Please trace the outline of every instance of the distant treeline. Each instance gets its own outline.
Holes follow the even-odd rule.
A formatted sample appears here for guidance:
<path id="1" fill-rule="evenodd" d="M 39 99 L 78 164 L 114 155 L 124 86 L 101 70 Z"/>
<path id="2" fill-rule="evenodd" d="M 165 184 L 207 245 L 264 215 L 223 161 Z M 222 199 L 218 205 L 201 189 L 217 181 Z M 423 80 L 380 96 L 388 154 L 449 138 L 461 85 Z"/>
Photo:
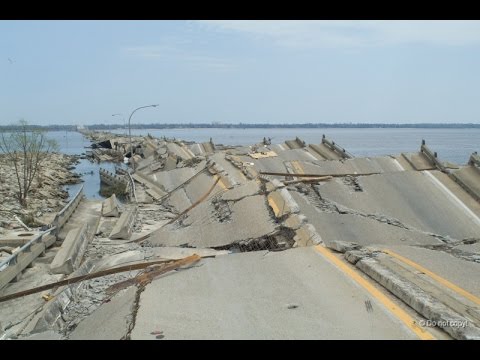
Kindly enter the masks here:
<path id="1" fill-rule="evenodd" d="M 32 130 L 53 131 L 76 131 L 78 126 L 74 125 L 27 125 L 27 129 Z M 0 126 L 0 130 L 3 131 L 13 131 L 18 130 L 21 128 L 19 126 L 15 125 L 6 125 L 4 126 Z"/>
<path id="2" fill-rule="evenodd" d="M 150 124 L 132 124 L 131 129 L 163 129 L 186 128 L 231 128 L 235 129 L 258 128 L 428 128 L 480 128 L 480 124 L 456 123 L 447 124 L 435 123 L 399 124 L 391 124 L 353 123 L 339 123 L 335 124 L 319 123 L 289 124 L 254 124 L 244 123 L 232 124 L 204 123 L 192 124 L 194 123 L 182 124 L 154 123 Z M 118 124 L 97 124 L 93 125 L 89 125 L 87 129 L 96 130 L 108 130 L 122 128 L 125 126 Z"/>
<path id="3" fill-rule="evenodd" d="M 190 128 L 229 128 L 236 129 L 259 128 L 413 128 L 436 129 L 459 129 L 480 128 L 480 124 L 466 123 L 425 123 L 403 124 L 379 123 L 337 123 L 333 124 L 321 123 L 287 124 L 253 124 L 245 123 L 231 124 L 209 123 L 186 123 L 180 124 L 158 123 L 150 124 L 132 124 L 131 129 L 167 129 Z M 48 131 L 76 131 L 77 125 L 29 125 L 29 128 Z M 110 130 L 124 128 L 124 124 L 95 124 L 84 127 L 93 130 Z M 5 126 L 0 126 L 0 130 L 5 131 L 17 130 L 19 126 L 10 125 Z"/>

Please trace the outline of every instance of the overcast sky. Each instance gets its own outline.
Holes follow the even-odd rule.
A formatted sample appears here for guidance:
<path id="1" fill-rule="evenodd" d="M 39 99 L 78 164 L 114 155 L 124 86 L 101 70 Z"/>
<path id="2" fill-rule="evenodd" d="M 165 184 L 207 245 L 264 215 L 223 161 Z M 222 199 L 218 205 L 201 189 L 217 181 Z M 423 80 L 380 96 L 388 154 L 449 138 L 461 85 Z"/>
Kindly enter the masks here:
<path id="1" fill-rule="evenodd" d="M 209 122 L 238 123 L 370 122 L 374 123 L 457 122 L 480 123 L 480 21 L 0 21 L 0 125 L 10 124 L 22 118 L 34 124 L 84 124 L 121 122 L 111 114 L 122 113 L 127 117 L 134 108 L 154 103 L 160 106 L 137 112 L 131 120 L 137 123 L 165 122 L 170 123 Z"/>

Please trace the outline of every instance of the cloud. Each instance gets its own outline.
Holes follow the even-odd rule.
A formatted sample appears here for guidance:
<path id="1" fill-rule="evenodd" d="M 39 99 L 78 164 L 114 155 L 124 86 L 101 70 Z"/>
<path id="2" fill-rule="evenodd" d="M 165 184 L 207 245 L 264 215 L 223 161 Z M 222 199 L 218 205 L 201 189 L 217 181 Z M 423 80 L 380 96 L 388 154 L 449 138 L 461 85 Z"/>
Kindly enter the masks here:
<path id="1" fill-rule="evenodd" d="M 480 21 L 462 21 L 434 20 L 428 21 L 402 20 L 394 21 L 348 20 L 344 21 L 332 20 L 198 20 L 197 24 L 208 29 L 225 32 L 236 32 L 246 34 L 258 39 L 265 39 L 271 41 L 280 46 L 300 48 L 319 47 L 346 47 L 383 46 L 405 44 L 426 44 L 450 46 L 457 46 L 476 45 L 480 44 Z"/>
<path id="2" fill-rule="evenodd" d="M 213 56 L 196 54 L 196 53 L 173 46 L 165 45 L 152 45 L 150 46 L 139 46 L 123 48 L 123 51 L 129 55 L 139 57 L 157 59 L 168 62 L 182 63 L 195 68 L 206 68 L 219 71 L 228 71 L 235 68 L 235 64 L 230 60 Z"/>

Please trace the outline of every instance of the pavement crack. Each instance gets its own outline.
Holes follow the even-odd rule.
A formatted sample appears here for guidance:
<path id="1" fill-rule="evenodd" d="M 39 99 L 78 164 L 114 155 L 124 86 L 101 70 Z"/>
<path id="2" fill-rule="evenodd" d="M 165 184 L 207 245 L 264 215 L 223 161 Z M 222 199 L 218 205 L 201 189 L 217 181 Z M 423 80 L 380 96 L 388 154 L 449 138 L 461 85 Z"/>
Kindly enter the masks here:
<path id="1" fill-rule="evenodd" d="M 430 250 L 439 251 L 446 253 L 458 258 L 471 262 L 480 263 L 480 254 L 470 252 L 456 248 L 456 246 L 464 244 L 471 244 L 471 239 L 465 239 L 452 244 L 425 245 L 415 245 L 415 246 L 428 249 Z M 476 239 L 476 243 L 480 239 Z"/>
<path id="2" fill-rule="evenodd" d="M 141 285 L 137 287 L 137 288 L 133 305 L 132 306 L 131 319 L 127 330 L 125 336 L 120 339 L 123 340 L 131 340 L 131 333 L 135 327 L 136 321 L 136 319 L 140 305 L 140 299 L 141 293 L 145 290 L 145 286 Z"/>
<path id="3" fill-rule="evenodd" d="M 323 197 L 315 186 L 310 186 L 313 191 L 304 192 L 304 194 L 307 198 L 309 202 L 313 204 L 319 211 L 330 213 L 336 213 L 342 215 L 346 215 L 346 214 L 374 220 L 384 224 L 393 226 L 410 231 L 417 232 L 435 238 L 443 243 L 449 244 L 454 243 L 459 241 L 448 236 L 425 231 L 416 228 L 412 226 L 407 226 L 398 219 L 381 214 L 369 214 L 349 208 L 339 204 L 332 200 Z"/>

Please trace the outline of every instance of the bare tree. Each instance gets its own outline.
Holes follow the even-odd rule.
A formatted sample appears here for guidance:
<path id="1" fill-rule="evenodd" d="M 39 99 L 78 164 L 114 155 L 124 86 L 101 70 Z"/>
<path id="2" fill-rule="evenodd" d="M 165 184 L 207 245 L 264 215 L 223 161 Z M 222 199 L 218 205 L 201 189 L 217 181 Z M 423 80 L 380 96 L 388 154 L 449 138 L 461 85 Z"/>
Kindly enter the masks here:
<path id="1" fill-rule="evenodd" d="M 15 130 L 6 134 L 2 132 L 0 143 L 0 150 L 6 157 L 7 161 L 13 165 L 18 186 L 18 200 L 22 207 L 27 207 L 27 197 L 33 182 L 43 162 L 51 152 L 56 150 L 58 147 L 57 141 L 47 138 L 45 132 L 31 128 L 25 120 L 20 120 Z"/>

